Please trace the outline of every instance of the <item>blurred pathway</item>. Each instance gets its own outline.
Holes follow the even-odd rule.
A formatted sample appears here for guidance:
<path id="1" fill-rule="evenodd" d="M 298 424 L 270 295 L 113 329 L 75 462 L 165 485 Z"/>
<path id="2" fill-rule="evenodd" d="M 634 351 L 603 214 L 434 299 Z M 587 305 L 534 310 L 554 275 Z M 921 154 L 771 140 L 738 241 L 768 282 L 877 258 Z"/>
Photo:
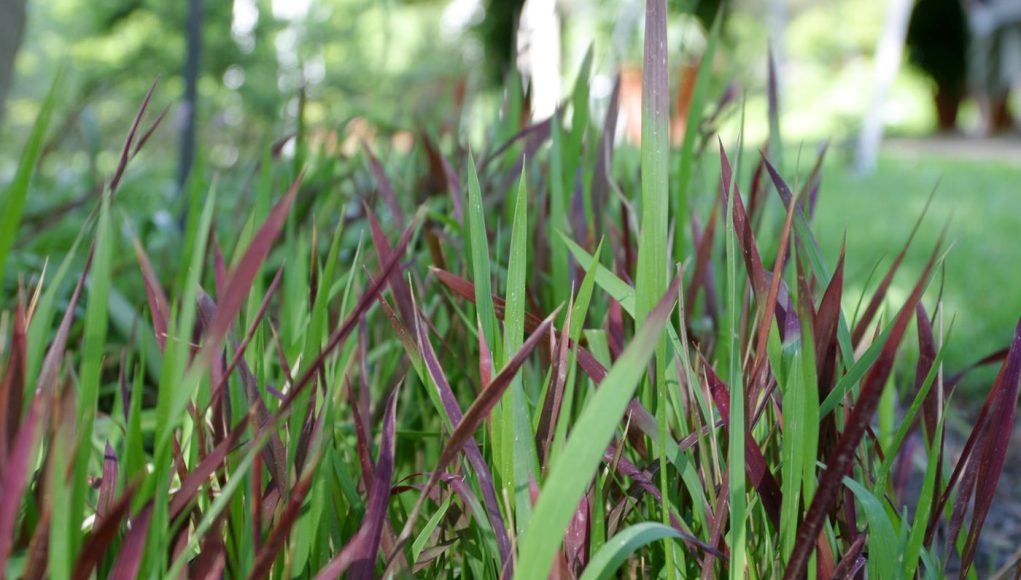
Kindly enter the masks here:
<path id="1" fill-rule="evenodd" d="M 950 157 L 960 160 L 989 161 L 1021 166 L 1021 133 L 1015 132 L 1007 135 L 988 137 L 982 137 L 965 134 L 936 135 L 924 137 L 891 137 L 883 141 L 883 149 L 886 154 L 910 159 L 936 157 Z"/>

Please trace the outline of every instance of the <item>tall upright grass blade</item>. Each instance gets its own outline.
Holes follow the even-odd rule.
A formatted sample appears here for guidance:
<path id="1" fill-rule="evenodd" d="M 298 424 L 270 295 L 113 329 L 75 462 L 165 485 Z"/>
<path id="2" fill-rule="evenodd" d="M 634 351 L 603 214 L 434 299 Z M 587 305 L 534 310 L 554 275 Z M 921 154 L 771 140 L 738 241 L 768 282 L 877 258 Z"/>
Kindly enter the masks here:
<path id="1" fill-rule="evenodd" d="M 670 207 L 669 184 L 670 101 L 666 0 L 647 0 L 646 5 L 643 63 L 641 168 L 641 213 L 636 279 L 636 306 L 635 319 L 638 325 L 644 324 L 666 288 L 669 274 L 668 247 L 668 228 Z M 669 524 L 669 511 L 667 506 L 666 441 L 667 402 L 665 372 L 667 366 L 665 341 L 661 339 L 655 346 L 656 372 L 654 376 L 657 397 L 656 412 L 659 418 L 661 492 L 663 496 L 662 519 L 664 525 Z M 668 575 L 673 573 L 673 546 L 668 540 L 664 545 Z M 642 398 L 651 405 L 650 393 Z M 687 223 L 682 213 L 680 223 Z M 650 391 L 654 379 L 650 376 Z"/>
<path id="2" fill-rule="evenodd" d="M 499 349 L 500 345 L 497 341 L 497 324 L 491 289 L 491 272 L 489 246 L 479 181 L 473 158 L 469 157 L 468 211 L 468 237 L 466 241 L 469 252 L 471 271 L 475 283 L 476 303 L 478 314 L 478 323 L 482 331 L 482 337 L 491 348 Z M 502 360 L 497 351 L 496 360 Z"/>
<path id="3" fill-rule="evenodd" d="M 636 320 L 643 322 L 663 294 L 667 281 L 667 228 L 669 211 L 668 171 L 669 141 L 669 95 L 666 8 L 666 0 L 647 0 L 646 8 L 642 102 L 642 166 L 641 209 L 642 213 L 636 281 Z"/>
<path id="4" fill-rule="evenodd" d="M 91 433 L 97 412 L 102 368 L 108 327 L 108 314 L 113 254 L 113 234 L 110 223 L 110 209 L 111 195 L 107 194 L 102 198 L 96 231 L 94 259 L 85 318 L 76 425 L 83 433 Z M 85 504 L 89 464 L 93 449 L 90 441 L 78 446 L 72 463 L 71 518 L 81 517 Z M 71 552 L 70 557 L 76 557 L 81 543 L 81 531 L 73 528 L 66 531 Z"/>
<path id="5" fill-rule="evenodd" d="M 504 450 L 513 458 L 511 470 L 515 511 L 515 524 L 520 535 L 527 526 L 531 510 L 529 490 L 529 480 L 535 477 L 538 460 L 530 426 L 530 419 L 526 397 L 521 377 L 517 375 L 511 382 L 509 400 L 502 405 L 504 433 L 506 441 Z M 507 271 L 506 303 L 504 321 L 504 355 L 511 358 L 522 345 L 525 325 L 526 297 L 526 273 L 528 265 L 527 239 L 529 234 L 528 221 L 528 195 L 525 176 L 523 171 L 515 201 Z"/>
<path id="6" fill-rule="evenodd" d="M 930 515 L 940 474 L 938 472 L 941 462 L 941 453 L 943 442 L 943 430 L 944 422 L 939 419 L 932 434 L 932 444 L 929 449 L 927 465 L 918 499 L 912 524 L 904 548 L 902 558 L 903 567 L 902 578 L 914 578 L 919 566 L 928 519 Z"/>

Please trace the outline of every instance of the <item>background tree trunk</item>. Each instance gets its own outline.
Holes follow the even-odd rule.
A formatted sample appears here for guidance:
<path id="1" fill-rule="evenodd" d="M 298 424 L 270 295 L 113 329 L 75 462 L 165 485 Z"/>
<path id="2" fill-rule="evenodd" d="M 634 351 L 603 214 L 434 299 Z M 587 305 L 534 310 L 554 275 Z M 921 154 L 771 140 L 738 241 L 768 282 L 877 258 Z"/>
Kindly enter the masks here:
<path id="1" fill-rule="evenodd" d="M 0 121 L 3 120 L 5 100 L 12 84 L 16 55 L 23 36 L 25 21 L 26 0 L 0 0 Z"/>
<path id="2" fill-rule="evenodd" d="M 870 105 L 865 114 L 858 140 L 855 165 L 859 173 L 868 174 L 875 170 L 877 164 L 884 126 L 882 114 L 886 97 L 895 80 L 900 67 L 912 4 L 912 0 L 892 0 L 889 5 L 885 23 L 878 44 L 875 56 L 875 87 Z"/>
<path id="3" fill-rule="evenodd" d="M 189 0 L 186 27 L 186 60 L 183 74 L 185 82 L 185 93 L 182 105 L 183 119 L 180 147 L 180 155 L 178 177 L 178 192 L 184 191 L 194 160 L 196 144 L 197 88 L 200 70 L 200 61 L 202 45 L 202 32 L 203 0 Z"/>

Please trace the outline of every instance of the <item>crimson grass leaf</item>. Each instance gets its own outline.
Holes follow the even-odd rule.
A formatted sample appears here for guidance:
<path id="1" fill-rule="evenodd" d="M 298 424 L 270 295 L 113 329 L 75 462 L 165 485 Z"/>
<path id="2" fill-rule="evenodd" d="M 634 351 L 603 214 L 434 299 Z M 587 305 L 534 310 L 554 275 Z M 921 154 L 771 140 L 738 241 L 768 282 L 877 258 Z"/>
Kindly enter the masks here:
<path id="1" fill-rule="evenodd" d="M 157 342 L 161 351 L 164 349 L 167 337 L 168 323 L 170 316 L 168 299 L 159 282 L 158 278 L 146 253 L 140 242 L 135 238 L 133 242 L 135 254 L 141 270 L 153 324 L 153 328 Z"/>
<path id="2" fill-rule="evenodd" d="M 25 390 L 27 359 L 27 315 L 23 301 L 19 299 L 15 312 L 13 328 L 10 342 L 8 346 L 7 364 L 0 382 L 0 472 L 2 472 L 9 450 L 9 442 L 13 440 L 19 424 L 22 411 L 22 397 Z"/>
<path id="3" fill-rule="evenodd" d="M 987 431 L 981 455 L 976 458 L 978 462 L 974 510 L 967 540 L 961 558 L 961 575 L 963 578 L 973 561 L 976 553 L 979 537 L 992 504 L 1006 459 L 1013 430 L 1018 398 L 1019 382 L 1021 378 L 1021 320 L 1019 320 L 1008 356 L 993 387 L 997 394 L 992 407 Z"/>
<path id="4" fill-rule="evenodd" d="M 471 437 L 465 444 L 465 454 L 479 482 L 486 511 L 498 543 L 503 561 L 507 562 L 511 556 L 511 547 L 506 525 L 501 514 L 491 471 L 486 463 L 475 439 Z M 416 320 L 417 343 L 430 376 L 439 393 L 439 397 L 443 404 L 452 426 L 459 425 L 463 420 L 463 414 L 436 356 L 423 325 Z"/>
<path id="5" fill-rule="evenodd" d="M 394 389 L 387 402 L 383 423 L 381 443 L 364 516 L 359 530 L 350 542 L 316 576 L 317 580 L 327 580 L 339 577 L 351 567 L 351 579 L 371 578 L 374 574 L 382 529 L 391 492 L 391 485 L 395 448 L 395 410 L 398 390 Z"/>
<path id="6" fill-rule="evenodd" d="M 414 524 L 430 489 L 435 485 L 445 470 L 472 438 L 473 434 L 492 411 L 524 362 L 552 328 L 558 309 L 545 319 L 528 338 L 500 372 L 478 396 L 447 440 L 431 476 L 410 515 L 404 529 L 398 539 L 397 550 L 401 550 L 409 538 Z"/>
<path id="7" fill-rule="evenodd" d="M 110 578 L 136 578 L 144 555 L 146 539 L 152 516 L 153 504 L 149 502 L 136 517 L 132 518 L 131 527 L 121 546 L 111 572 Z"/>
<path id="8" fill-rule="evenodd" d="M 395 191 L 388 177 L 384 168 L 368 144 L 363 142 L 363 148 L 369 160 L 372 172 L 377 183 L 379 193 L 383 199 L 390 211 L 392 219 L 399 229 L 404 230 L 406 219 L 397 199 Z"/>
<path id="9" fill-rule="evenodd" d="M 232 272 L 205 337 L 204 356 L 209 357 L 217 350 L 241 309 L 253 283 L 283 226 L 295 198 L 303 176 L 299 175 L 282 198 L 271 211 L 261 227 L 254 235 L 248 247 Z"/>
<path id="10" fill-rule="evenodd" d="M 248 579 L 253 580 L 268 577 L 274 562 L 285 544 L 292 528 L 300 515 L 305 498 L 315 480 L 320 454 L 316 454 L 294 486 L 290 488 L 285 506 L 278 516 L 266 540 L 256 554 L 255 562 L 249 574 Z"/>
<path id="11" fill-rule="evenodd" d="M 843 481 L 859 443 L 874 414 L 885 384 L 893 367 L 895 354 L 929 279 L 929 275 L 935 265 L 942 239 L 940 238 L 912 292 L 893 323 L 890 336 L 876 360 L 863 378 L 860 395 L 846 422 L 845 427 L 827 461 L 827 467 L 820 479 L 818 488 L 796 536 L 795 547 L 784 573 L 784 579 L 791 580 L 802 576 L 825 519 L 841 490 Z"/>
<path id="12" fill-rule="evenodd" d="M 136 485 L 132 485 L 127 487 L 118 499 L 110 504 L 103 518 L 97 518 L 91 534 L 85 542 L 74 566 L 72 579 L 77 580 L 86 580 L 91 577 L 93 569 L 99 564 L 119 532 L 123 522 L 129 513 Z"/>
<path id="13" fill-rule="evenodd" d="M 719 143 L 721 159 L 721 176 L 720 195 L 725 208 L 731 207 L 732 219 L 738 242 L 741 246 L 742 256 L 756 297 L 760 300 L 764 300 L 768 289 L 765 271 L 759 251 L 753 235 L 750 221 L 746 213 L 737 184 L 733 182 L 732 170 L 721 139 Z M 733 191 L 733 204 L 729 200 L 731 191 Z"/>
<path id="14" fill-rule="evenodd" d="M 158 83 L 158 78 L 154 80 L 146 94 L 138 110 L 127 135 L 123 146 L 118 164 L 112 176 L 109 187 L 110 193 L 115 193 L 117 190 L 132 154 L 134 140 L 142 119 L 144 116 Z"/>
<path id="15" fill-rule="evenodd" d="M 779 484 L 769 470 L 769 466 L 758 445 L 755 441 L 750 432 L 746 432 L 745 443 L 745 465 L 749 480 L 759 493 L 763 506 L 770 521 L 776 530 L 780 530 L 780 513 L 782 501 L 782 493 Z M 731 417 L 729 387 L 718 376 L 712 367 L 707 363 L 703 366 L 709 385 L 709 390 L 726 428 L 730 428 L 729 422 Z"/>
<path id="16" fill-rule="evenodd" d="M 3 499 L 0 503 L 0 571 L 6 570 L 7 561 L 11 551 L 14 538 L 16 521 L 22 496 L 28 483 L 30 463 L 35 452 L 39 437 L 38 424 L 46 412 L 43 395 L 37 394 L 24 421 L 22 421 L 12 442 L 11 451 L 7 458 L 0 482 L 2 482 Z"/>

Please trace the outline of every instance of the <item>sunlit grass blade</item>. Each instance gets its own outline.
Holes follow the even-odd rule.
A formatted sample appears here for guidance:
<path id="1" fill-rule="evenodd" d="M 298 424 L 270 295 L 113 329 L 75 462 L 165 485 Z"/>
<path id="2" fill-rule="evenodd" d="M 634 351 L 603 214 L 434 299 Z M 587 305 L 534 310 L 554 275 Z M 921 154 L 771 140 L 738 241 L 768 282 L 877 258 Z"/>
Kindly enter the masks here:
<path id="1" fill-rule="evenodd" d="M 937 423 L 932 434 L 932 444 L 929 448 L 927 466 L 918 499 L 915 506 L 915 513 L 902 556 L 903 569 L 902 578 L 914 578 L 919 566 L 919 560 L 923 547 L 924 538 L 933 503 L 937 485 L 940 475 L 937 470 L 940 466 L 940 450 L 943 444 L 943 434 L 944 422 L 941 418 Z"/>
<path id="2" fill-rule="evenodd" d="M 111 197 L 108 193 L 103 198 L 96 228 L 95 249 L 86 310 L 78 402 L 77 426 L 83 433 L 91 433 L 97 412 L 102 368 L 108 325 L 108 302 L 111 283 L 111 273 L 114 248 L 110 220 L 110 207 Z M 84 510 L 88 484 L 87 480 L 90 461 L 93 450 L 90 440 L 78 446 L 73 462 L 73 471 L 70 506 L 72 517 L 80 517 Z M 72 557 L 76 556 L 81 542 L 80 529 L 67 530 Z"/>
<path id="3" fill-rule="evenodd" d="M 868 549 L 869 555 L 868 562 L 869 576 L 878 578 L 885 577 L 891 577 L 897 574 L 897 552 L 900 545 L 897 530 L 881 501 L 860 483 L 849 478 L 844 478 L 843 482 L 854 494 L 858 501 L 862 506 L 868 526 Z"/>
<path id="4" fill-rule="evenodd" d="M 473 160 L 469 157 L 468 203 L 467 208 L 469 255 L 472 276 L 474 281 L 478 316 L 487 344 L 494 348 L 498 348 L 497 333 L 497 326 L 491 291 L 491 271 L 489 245 L 479 180 Z M 497 355 L 496 360 L 502 360 Z"/>
<path id="5" fill-rule="evenodd" d="M 638 262 L 636 277 L 636 320 L 642 323 L 663 294 L 667 281 L 667 229 L 669 213 L 668 167 L 669 151 L 669 93 L 666 12 L 666 0 L 648 0 L 646 6 L 642 104 L 642 131 L 641 214 Z"/>
<path id="6" fill-rule="evenodd" d="M 515 578 L 537 578 L 547 576 L 563 537 L 562 533 L 570 520 L 577 504 L 589 485 L 604 451 L 609 444 L 631 397 L 645 373 L 645 365 L 653 355 L 674 304 L 676 291 L 676 287 L 670 289 L 651 313 L 625 352 L 612 368 L 575 423 L 571 434 L 562 452 L 551 468 L 535 508 L 530 526 L 520 540 L 520 562 Z"/>
<path id="7" fill-rule="evenodd" d="M 511 381 L 509 399 L 497 412 L 503 412 L 504 439 L 504 451 L 513 459 L 511 468 L 515 511 L 515 524 L 519 535 L 527 526 L 531 510 L 529 480 L 535 477 L 538 463 L 531 425 L 529 410 L 520 374 Z M 514 204 L 514 212 L 507 270 L 507 281 L 504 322 L 504 355 L 512 357 L 520 347 L 524 337 L 526 302 L 526 275 L 528 264 L 527 240 L 529 235 L 528 218 L 528 195 L 525 176 L 523 171 Z"/>
<path id="8" fill-rule="evenodd" d="M 616 571 L 632 553 L 643 546 L 665 538 L 675 539 L 681 539 L 681 534 L 669 526 L 651 522 L 643 522 L 624 529 L 608 540 L 607 544 L 598 552 L 594 555 L 581 576 L 581 580 L 604 580 L 615 577 Z"/>

